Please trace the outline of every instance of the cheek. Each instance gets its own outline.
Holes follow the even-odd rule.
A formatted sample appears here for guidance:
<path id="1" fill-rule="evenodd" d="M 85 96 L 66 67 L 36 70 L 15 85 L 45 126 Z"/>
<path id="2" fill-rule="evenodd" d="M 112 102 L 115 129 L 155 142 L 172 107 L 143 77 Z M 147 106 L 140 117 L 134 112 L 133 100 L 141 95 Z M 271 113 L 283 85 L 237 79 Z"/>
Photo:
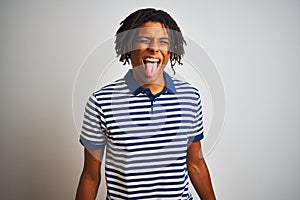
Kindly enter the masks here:
<path id="1" fill-rule="evenodd" d="M 131 54 L 130 58 L 133 65 L 135 65 L 139 64 L 140 61 L 138 60 L 140 60 L 139 57 L 140 54 L 138 50 L 135 50 L 131 52 Z"/>
<path id="2" fill-rule="evenodd" d="M 171 53 L 167 52 L 163 54 L 164 56 L 164 62 L 162 62 L 166 65 L 168 62 L 170 58 L 170 54 Z"/>

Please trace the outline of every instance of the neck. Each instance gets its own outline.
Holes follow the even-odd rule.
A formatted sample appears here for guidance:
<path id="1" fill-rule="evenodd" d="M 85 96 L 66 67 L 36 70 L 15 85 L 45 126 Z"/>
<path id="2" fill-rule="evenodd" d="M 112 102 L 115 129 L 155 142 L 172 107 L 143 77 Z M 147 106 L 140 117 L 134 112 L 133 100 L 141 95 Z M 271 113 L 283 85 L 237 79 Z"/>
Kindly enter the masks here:
<path id="1" fill-rule="evenodd" d="M 152 94 L 154 95 L 158 93 L 163 91 L 165 87 L 165 84 L 144 84 L 143 87 L 146 88 L 150 89 Z"/>
<path id="2" fill-rule="evenodd" d="M 163 74 L 160 76 L 155 80 L 145 80 L 144 78 L 140 77 L 138 73 L 135 73 L 135 71 L 133 71 L 133 77 L 142 87 L 150 89 L 153 95 L 157 94 L 158 93 L 163 91 L 165 87 L 165 80 Z"/>

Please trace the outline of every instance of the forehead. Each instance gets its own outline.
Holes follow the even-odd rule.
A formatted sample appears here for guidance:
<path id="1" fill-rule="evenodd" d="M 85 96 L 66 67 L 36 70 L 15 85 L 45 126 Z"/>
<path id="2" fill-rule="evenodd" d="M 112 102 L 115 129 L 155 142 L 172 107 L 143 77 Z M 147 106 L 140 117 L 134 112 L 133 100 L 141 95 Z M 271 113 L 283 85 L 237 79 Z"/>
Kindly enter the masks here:
<path id="1" fill-rule="evenodd" d="M 169 36 L 168 30 L 165 27 L 162 23 L 158 22 L 145 22 L 147 23 L 143 23 L 138 30 L 138 32 L 137 34 L 141 36 L 142 35 L 150 36 L 155 37 L 163 37 L 168 38 Z"/>

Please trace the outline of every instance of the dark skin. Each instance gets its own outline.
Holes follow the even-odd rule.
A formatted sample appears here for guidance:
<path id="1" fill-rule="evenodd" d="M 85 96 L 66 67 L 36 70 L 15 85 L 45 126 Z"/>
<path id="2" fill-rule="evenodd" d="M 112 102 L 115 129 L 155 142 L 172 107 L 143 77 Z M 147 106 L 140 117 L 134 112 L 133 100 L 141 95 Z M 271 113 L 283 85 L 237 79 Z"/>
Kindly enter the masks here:
<path id="1" fill-rule="evenodd" d="M 86 147 L 84 150 L 84 165 L 77 190 L 76 196 L 76 200 L 92 200 L 96 199 L 97 194 L 100 183 L 101 177 L 101 163 L 103 155 L 103 150 L 88 150 Z"/>
<path id="2" fill-rule="evenodd" d="M 210 177 L 209 171 L 202 153 L 201 145 L 200 141 L 196 142 L 191 143 L 189 147 L 188 147 L 186 160 L 188 171 L 189 176 L 192 183 L 199 197 L 203 200 L 215 200 L 216 198 L 213 189 Z"/>

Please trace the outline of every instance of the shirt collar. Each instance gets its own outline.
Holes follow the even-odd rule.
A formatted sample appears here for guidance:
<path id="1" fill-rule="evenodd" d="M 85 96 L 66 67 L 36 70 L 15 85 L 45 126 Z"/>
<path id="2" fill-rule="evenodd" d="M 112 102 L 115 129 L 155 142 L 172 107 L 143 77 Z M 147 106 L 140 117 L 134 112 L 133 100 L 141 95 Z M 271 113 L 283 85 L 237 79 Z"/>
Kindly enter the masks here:
<path id="1" fill-rule="evenodd" d="M 129 69 L 124 78 L 125 78 L 125 81 L 129 89 L 133 95 L 136 95 L 142 92 L 145 89 L 133 78 L 132 69 Z M 163 70 L 164 79 L 165 77 L 166 86 L 163 92 L 164 93 L 170 93 L 175 94 L 176 92 L 175 86 L 173 81 L 169 74 L 164 71 Z"/>

